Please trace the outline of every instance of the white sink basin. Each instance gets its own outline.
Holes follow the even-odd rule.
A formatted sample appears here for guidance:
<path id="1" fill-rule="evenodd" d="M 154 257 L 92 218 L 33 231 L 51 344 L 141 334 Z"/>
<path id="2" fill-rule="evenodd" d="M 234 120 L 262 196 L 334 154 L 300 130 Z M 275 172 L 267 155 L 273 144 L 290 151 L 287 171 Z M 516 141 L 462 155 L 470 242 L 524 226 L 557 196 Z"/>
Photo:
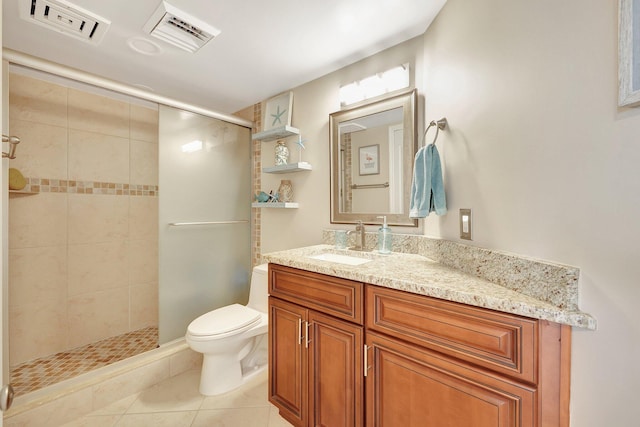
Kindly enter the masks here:
<path id="1" fill-rule="evenodd" d="M 323 253 L 321 254 L 307 256 L 308 258 L 336 263 L 355 266 L 367 263 L 373 260 L 369 259 L 331 253 Z"/>

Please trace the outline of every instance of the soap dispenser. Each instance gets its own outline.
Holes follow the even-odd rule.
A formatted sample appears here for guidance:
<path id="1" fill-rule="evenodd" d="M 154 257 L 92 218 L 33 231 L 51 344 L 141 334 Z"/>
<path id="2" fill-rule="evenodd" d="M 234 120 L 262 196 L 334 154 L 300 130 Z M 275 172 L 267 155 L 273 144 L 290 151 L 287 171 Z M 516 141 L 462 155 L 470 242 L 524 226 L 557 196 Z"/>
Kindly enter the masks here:
<path id="1" fill-rule="evenodd" d="M 383 225 L 379 228 L 378 235 L 378 252 L 382 254 L 390 254 L 392 251 L 392 237 L 391 230 L 388 226 L 386 216 L 378 216 L 377 218 L 383 218 Z"/>

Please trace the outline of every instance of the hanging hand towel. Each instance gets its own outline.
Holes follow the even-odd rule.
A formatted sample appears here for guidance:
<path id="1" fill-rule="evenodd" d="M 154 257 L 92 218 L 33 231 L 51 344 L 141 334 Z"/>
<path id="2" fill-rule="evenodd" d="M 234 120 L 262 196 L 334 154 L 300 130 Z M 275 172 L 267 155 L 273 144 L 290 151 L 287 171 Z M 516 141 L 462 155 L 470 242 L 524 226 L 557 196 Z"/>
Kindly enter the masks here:
<path id="1" fill-rule="evenodd" d="M 420 149 L 415 157 L 413 178 L 412 182 L 409 217 L 414 218 L 424 218 L 434 211 L 438 215 L 443 215 L 447 213 L 446 204 L 446 200 L 443 183 L 441 166 L 439 154 L 434 143 Z"/>

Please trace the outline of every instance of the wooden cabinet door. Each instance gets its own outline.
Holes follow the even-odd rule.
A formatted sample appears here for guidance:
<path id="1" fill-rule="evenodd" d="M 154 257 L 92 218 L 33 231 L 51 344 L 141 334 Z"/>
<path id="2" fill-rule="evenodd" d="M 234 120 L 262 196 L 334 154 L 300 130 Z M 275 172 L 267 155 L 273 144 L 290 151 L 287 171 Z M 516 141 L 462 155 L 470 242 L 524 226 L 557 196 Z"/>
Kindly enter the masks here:
<path id="1" fill-rule="evenodd" d="M 534 427 L 536 420 L 535 406 L 536 390 L 472 368 L 445 355 L 417 347 L 373 333 L 367 332 L 367 343 L 369 350 L 369 367 L 366 385 L 367 426 L 386 427 L 458 427 L 462 426 L 485 427 Z"/>
<path id="2" fill-rule="evenodd" d="M 308 368 L 307 353 L 303 340 L 303 330 L 307 315 L 307 310 L 299 306 L 269 297 L 269 401 L 279 408 L 281 416 L 297 427 L 306 427 L 308 416 Z"/>
<path id="3" fill-rule="evenodd" d="M 309 412 L 311 417 L 309 426 L 316 427 L 359 427 L 363 425 L 364 411 L 363 405 L 364 395 L 363 368 L 363 328 L 319 313 L 314 311 L 310 311 L 308 320 L 309 324 L 309 371 L 310 397 Z"/>

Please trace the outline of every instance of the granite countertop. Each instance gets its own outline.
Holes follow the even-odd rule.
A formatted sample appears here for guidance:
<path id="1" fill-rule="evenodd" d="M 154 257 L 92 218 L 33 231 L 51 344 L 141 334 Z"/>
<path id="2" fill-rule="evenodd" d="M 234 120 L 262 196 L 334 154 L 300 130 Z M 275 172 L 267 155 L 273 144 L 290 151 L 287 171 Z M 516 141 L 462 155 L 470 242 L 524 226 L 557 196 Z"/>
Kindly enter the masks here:
<path id="1" fill-rule="evenodd" d="M 518 315 L 594 330 L 596 329 L 596 321 L 591 315 L 577 310 L 563 308 L 510 289 L 482 278 L 476 277 L 417 254 L 401 253 L 394 252 L 388 255 L 384 255 L 373 252 L 364 252 L 334 249 L 332 245 L 318 245 L 265 254 L 263 258 L 267 262 L 352 280 L 446 300 Z M 331 253 L 371 259 L 372 261 L 356 266 L 315 259 L 308 257 L 323 253 Z"/>

